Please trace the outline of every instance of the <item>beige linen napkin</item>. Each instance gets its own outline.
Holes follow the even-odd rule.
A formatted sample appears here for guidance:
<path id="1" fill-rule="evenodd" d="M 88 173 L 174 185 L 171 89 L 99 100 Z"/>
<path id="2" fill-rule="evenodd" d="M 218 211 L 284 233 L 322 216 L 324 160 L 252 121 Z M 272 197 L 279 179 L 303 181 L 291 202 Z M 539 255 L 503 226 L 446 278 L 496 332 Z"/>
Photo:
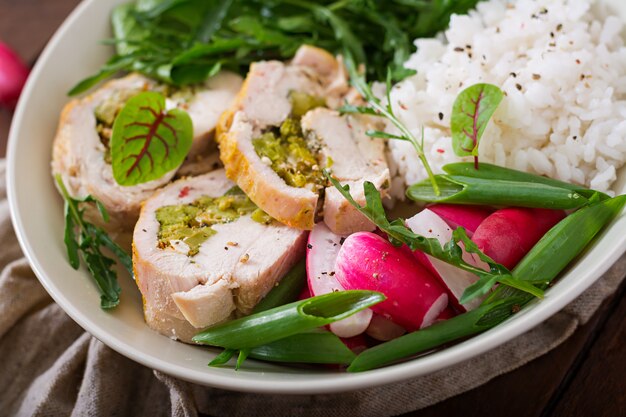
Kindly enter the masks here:
<path id="1" fill-rule="evenodd" d="M 22 255 L 10 223 L 5 184 L 5 163 L 0 161 L 0 287 L 0 415 L 28 416 L 196 416 L 199 412 L 215 416 L 368 416 L 386 416 L 399 414 L 422 408 L 478 386 L 501 374 L 514 369 L 543 354 L 558 345 L 589 319 L 605 298 L 615 291 L 624 277 L 626 266 L 625 257 L 579 298 L 541 325 L 512 341 L 485 354 L 453 367 L 411 381 L 336 395 L 277 396 L 237 393 L 194 385 L 146 368 L 118 354 L 82 330 L 53 302 L 39 283 Z"/>

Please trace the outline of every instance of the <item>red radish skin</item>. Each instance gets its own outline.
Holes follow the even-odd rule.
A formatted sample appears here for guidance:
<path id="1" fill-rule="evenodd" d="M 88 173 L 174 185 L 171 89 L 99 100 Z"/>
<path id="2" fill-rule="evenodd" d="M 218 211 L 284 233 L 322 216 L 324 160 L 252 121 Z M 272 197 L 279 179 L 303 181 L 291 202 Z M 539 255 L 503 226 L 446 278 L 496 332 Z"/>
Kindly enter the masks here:
<path id="1" fill-rule="evenodd" d="M 433 204 L 427 208 L 442 218 L 453 230 L 459 227 L 462 227 L 466 230 L 469 237 L 473 235 L 478 227 L 493 211 L 485 207 L 479 206 L 444 204 Z"/>
<path id="2" fill-rule="evenodd" d="M 347 338 L 341 338 L 341 341 L 351 350 L 356 354 L 358 354 L 362 352 L 368 348 L 367 340 L 364 335 L 361 334 L 359 335 Z"/>
<path id="3" fill-rule="evenodd" d="M 455 311 L 449 306 L 444 310 L 442 311 L 435 321 L 435 323 L 442 321 L 443 321 L 447 320 L 457 315 L 456 314 Z"/>
<path id="4" fill-rule="evenodd" d="M 0 106 L 13 110 L 16 104 L 23 87 L 29 74 L 29 69 L 15 52 L 5 44 L 0 41 Z"/>
<path id="5" fill-rule="evenodd" d="M 311 294 L 309 289 L 308 286 L 305 286 L 300 293 L 298 297 L 298 300 L 302 300 L 306 299 L 311 298 Z"/>
<path id="6" fill-rule="evenodd" d="M 306 267 L 307 271 L 308 287 L 311 295 L 316 296 L 338 291 L 343 291 L 344 289 L 335 276 L 335 263 L 344 238 L 333 233 L 324 222 L 316 223 L 308 237 Z M 371 309 L 365 309 L 345 319 L 330 324 L 329 329 L 339 337 L 352 337 L 361 334 L 367 329 L 373 313 Z"/>
<path id="7" fill-rule="evenodd" d="M 388 341 L 401 336 L 406 333 L 406 329 L 390 320 L 378 314 L 374 314 L 370 323 L 366 331 L 367 335 L 379 341 Z"/>
<path id="8" fill-rule="evenodd" d="M 505 208 L 495 212 L 485 219 L 477 229 L 472 239 L 482 251 L 497 262 L 512 270 L 523 257 L 545 234 L 551 228 L 565 217 L 565 213 L 561 210 L 522 208 Z"/>
<path id="9" fill-rule="evenodd" d="M 387 240 L 373 233 L 367 232 L 358 232 L 347 237 L 340 250 L 336 263 L 336 276 L 341 285 L 348 290 L 358 289 L 379 291 L 386 295 L 388 299 L 370 308 L 410 331 L 430 325 L 447 306 L 448 298 L 446 291 L 436 279 L 407 252 L 394 246 Z"/>
<path id="10" fill-rule="evenodd" d="M 431 271 L 434 271 L 434 274 L 444 285 L 448 289 L 451 303 L 458 311 L 463 312 L 471 310 L 479 306 L 482 301 L 481 299 L 475 299 L 462 306 L 458 301 L 467 287 L 476 281 L 478 277 L 470 272 L 464 271 L 454 266 L 418 251 L 415 251 L 415 257 Z M 406 221 L 407 226 L 414 232 L 425 237 L 432 238 L 437 238 L 440 244 L 444 245 L 452 239 L 452 230 L 442 218 L 429 209 L 425 209 L 420 212 Z M 466 262 L 488 270 L 489 266 L 473 255 L 464 251 L 463 258 Z"/>

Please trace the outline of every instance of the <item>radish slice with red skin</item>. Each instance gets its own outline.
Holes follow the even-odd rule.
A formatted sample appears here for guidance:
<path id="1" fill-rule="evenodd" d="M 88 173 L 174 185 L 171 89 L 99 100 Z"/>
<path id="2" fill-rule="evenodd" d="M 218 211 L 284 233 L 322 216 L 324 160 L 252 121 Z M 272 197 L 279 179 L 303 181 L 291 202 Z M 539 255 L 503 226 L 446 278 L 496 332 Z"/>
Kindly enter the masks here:
<path id="1" fill-rule="evenodd" d="M 477 229 L 472 239 L 483 252 L 497 262 L 511 270 L 541 238 L 551 228 L 566 216 L 562 210 L 526 208 L 517 208 L 513 207 L 498 210 L 485 219 Z"/>
<path id="2" fill-rule="evenodd" d="M 428 209 L 436 214 L 444 220 L 452 230 L 462 226 L 466 231 L 468 236 L 472 237 L 478 227 L 493 211 L 485 207 L 479 206 L 444 204 L 434 204 L 427 207 Z"/>
<path id="3" fill-rule="evenodd" d="M 451 296 L 450 301 L 459 311 L 463 312 L 471 310 L 479 306 L 482 301 L 481 299 L 474 299 L 462 306 L 458 301 L 467 287 L 478 280 L 478 276 L 467 271 L 462 270 L 445 262 L 420 252 L 416 250 L 415 255 L 421 262 L 430 264 L 430 270 L 436 271 L 436 275 L 447 288 Z M 406 220 L 406 224 L 413 232 L 428 238 L 437 238 L 440 244 L 443 246 L 452 239 L 452 230 L 442 218 L 429 209 L 425 209 L 414 216 Z M 475 256 L 464 251 L 463 258 L 466 262 L 486 270 L 490 267 Z"/>
<path id="4" fill-rule="evenodd" d="M 391 320 L 379 314 L 374 314 L 370 323 L 366 331 L 367 335 L 379 341 L 388 341 L 401 336 L 406 333 L 406 329 L 403 327 L 395 323 Z"/>
<path id="5" fill-rule="evenodd" d="M 335 263 L 343 241 L 344 237 L 334 234 L 325 223 L 321 222 L 316 224 L 310 233 L 308 237 L 306 267 L 307 271 L 308 287 L 311 295 L 316 296 L 338 291 L 343 291 L 344 289 L 337 279 L 335 272 Z M 330 324 L 329 329 L 338 336 L 347 338 L 355 336 L 364 332 L 368 326 L 373 313 L 371 309 L 365 309 L 347 318 Z"/>
<path id="6" fill-rule="evenodd" d="M 447 306 L 448 296 L 444 288 L 424 267 L 419 264 L 411 254 L 393 245 L 387 240 L 373 233 L 367 232 L 358 232 L 347 237 L 340 250 L 336 263 L 336 276 L 340 284 L 347 290 L 359 289 L 383 292 L 388 299 L 370 308 L 375 312 L 389 318 L 398 324 L 411 331 L 430 325 Z"/>

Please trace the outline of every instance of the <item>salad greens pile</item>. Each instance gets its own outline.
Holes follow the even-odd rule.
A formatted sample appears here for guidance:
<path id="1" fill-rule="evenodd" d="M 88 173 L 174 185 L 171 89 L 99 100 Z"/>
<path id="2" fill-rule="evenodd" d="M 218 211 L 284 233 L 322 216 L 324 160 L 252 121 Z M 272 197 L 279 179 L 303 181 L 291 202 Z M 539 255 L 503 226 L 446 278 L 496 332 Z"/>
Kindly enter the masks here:
<path id="1" fill-rule="evenodd" d="M 369 78 L 383 80 L 390 66 L 393 80 L 399 80 L 414 72 L 403 68 L 404 63 L 414 50 L 411 40 L 421 37 L 432 36 L 446 28 L 452 13 L 464 14 L 480 0 L 318 0 L 229 0 L 217 1 L 195 0 L 140 0 L 117 7 L 113 12 L 112 19 L 114 38 L 108 42 L 115 45 L 116 53 L 97 73 L 83 80 L 71 89 L 70 95 L 81 93 L 120 71 L 138 71 L 148 76 L 170 84 L 181 85 L 201 82 L 224 68 L 245 74 L 251 62 L 266 59 L 290 59 L 303 43 L 321 47 L 333 53 L 350 52 L 358 64 L 365 64 Z"/>

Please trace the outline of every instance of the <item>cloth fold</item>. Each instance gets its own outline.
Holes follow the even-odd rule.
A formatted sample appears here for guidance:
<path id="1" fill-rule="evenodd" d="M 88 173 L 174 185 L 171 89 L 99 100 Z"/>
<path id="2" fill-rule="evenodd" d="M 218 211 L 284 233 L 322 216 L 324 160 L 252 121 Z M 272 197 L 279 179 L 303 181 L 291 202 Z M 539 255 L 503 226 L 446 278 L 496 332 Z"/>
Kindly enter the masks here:
<path id="1" fill-rule="evenodd" d="M 168 416 L 193 417 L 200 413 L 215 416 L 313 416 L 392 416 L 423 408 L 481 385 L 495 377 L 519 367 L 558 346 L 591 317 L 605 299 L 614 293 L 626 275 L 626 257 L 622 257 L 601 279 L 567 307 L 527 333 L 493 350 L 452 367 L 409 381 L 348 393 L 325 395 L 267 395 L 232 392 L 195 385 L 149 369 L 118 354 L 80 328 L 51 299 L 38 281 L 21 252 L 10 222 L 5 183 L 5 162 L 0 162 L 0 312 L 0 414 L 24 416 Z"/>

